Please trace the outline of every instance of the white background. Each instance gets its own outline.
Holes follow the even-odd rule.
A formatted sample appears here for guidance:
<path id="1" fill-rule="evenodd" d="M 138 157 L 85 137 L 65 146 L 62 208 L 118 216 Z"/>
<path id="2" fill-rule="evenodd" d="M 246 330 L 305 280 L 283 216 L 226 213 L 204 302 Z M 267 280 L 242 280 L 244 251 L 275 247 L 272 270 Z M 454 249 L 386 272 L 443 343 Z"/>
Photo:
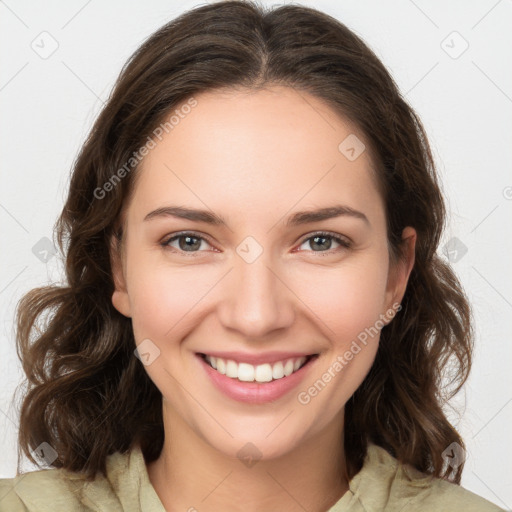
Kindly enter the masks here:
<path id="1" fill-rule="evenodd" d="M 439 168 L 451 220 L 442 245 L 457 236 L 469 250 L 454 266 L 470 298 L 475 313 L 477 338 L 473 373 L 465 389 L 453 403 L 461 415 L 449 413 L 468 445 L 467 462 L 461 485 L 504 508 L 512 509 L 512 443 L 510 433 L 512 418 L 512 339 L 512 298 L 510 252 L 512 241 L 512 138 L 512 0 L 446 1 L 395 0 L 391 2 L 314 0 L 300 3 L 326 11 L 363 37 L 390 70 L 403 93 L 424 122 Z M 0 334 L 0 477 L 13 477 L 16 472 L 17 404 L 12 402 L 13 393 L 22 376 L 14 345 L 14 307 L 21 296 L 33 287 L 61 279 L 61 265 L 55 256 L 45 264 L 33 255 L 32 248 L 43 236 L 52 239 L 52 227 L 63 205 L 71 165 L 125 61 L 147 36 L 180 13 L 201 4 L 196 1 L 101 2 L 88 0 L 37 2 L 6 0 L 0 2 L 0 101 L 1 159 L 0 216 L 2 243 L 0 267 L 0 311 L 2 323 Z M 30 46 L 46 30 L 58 43 L 57 51 L 44 60 Z M 470 45 L 464 53 L 453 59 L 464 47 Z M 25 462 L 22 469 L 34 469 Z"/>

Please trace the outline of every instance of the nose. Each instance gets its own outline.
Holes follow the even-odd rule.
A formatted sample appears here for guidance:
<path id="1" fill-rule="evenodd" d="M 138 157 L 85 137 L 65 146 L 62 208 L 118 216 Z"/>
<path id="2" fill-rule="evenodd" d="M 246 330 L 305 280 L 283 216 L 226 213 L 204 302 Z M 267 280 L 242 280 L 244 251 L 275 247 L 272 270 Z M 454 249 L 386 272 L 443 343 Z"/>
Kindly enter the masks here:
<path id="1" fill-rule="evenodd" d="M 236 330 L 243 337 L 249 339 L 260 339 L 271 336 L 273 332 L 279 329 L 283 330 L 292 325 L 295 317 L 292 291 L 287 284 L 281 267 L 272 263 L 264 251 L 256 261 L 249 263 L 237 255 L 234 261 L 234 268 L 229 274 L 223 288 L 224 299 L 220 305 L 218 310 L 221 323 L 227 330 Z"/>

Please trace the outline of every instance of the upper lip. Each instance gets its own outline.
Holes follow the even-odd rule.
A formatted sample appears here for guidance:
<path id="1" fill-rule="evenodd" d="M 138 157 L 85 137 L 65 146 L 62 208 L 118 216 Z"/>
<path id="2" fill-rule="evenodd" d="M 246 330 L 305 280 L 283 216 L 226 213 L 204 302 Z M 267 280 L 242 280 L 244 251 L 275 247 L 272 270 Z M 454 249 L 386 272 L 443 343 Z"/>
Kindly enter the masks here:
<path id="1" fill-rule="evenodd" d="M 272 364 L 279 361 L 284 361 L 289 359 L 312 356 L 317 354 L 312 353 L 294 352 L 274 351 L 263 353 L 258 353 L 258 354 L 235 351 L 210 351 L 206 352 L 198 352 L 199 354 L 203 354 L 208 356 L 219 357 L 226 360 L 232 360 L 238 363 L 246 363 L 254 365 L 263 364 L 267 363 Z"/>

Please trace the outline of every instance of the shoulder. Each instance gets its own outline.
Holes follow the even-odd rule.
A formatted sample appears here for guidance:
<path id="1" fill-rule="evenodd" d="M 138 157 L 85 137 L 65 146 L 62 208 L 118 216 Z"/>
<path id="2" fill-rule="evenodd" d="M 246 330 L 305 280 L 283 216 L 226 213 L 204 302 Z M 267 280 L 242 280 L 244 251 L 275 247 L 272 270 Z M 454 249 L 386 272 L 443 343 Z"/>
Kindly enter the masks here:
<path id="1" fill-rule="evenodd" d="M 424 499 L 419 502 L 417 508 L 418 511 L 429 510 L 444 510 L 456 512 L 503 512 L 501 508 L 480 496 L 470 491 L 459 485 L 440 479 L 433 479 L 428 491 L 425 495 Z"/>
<path id="2" fill-rule="evenodd" d="M 368 511 L 384 510 L 389 512 L 401 510 L 412 512 L 442 511 L 457 512 L 499 512 L 503 510 L 489 501 L 474 493 L 454 483 L 422 473 L 409 465 L 405 465 L 400 463 L 382 447 L 370 443 L 363 467 L 350 483 L 350 489 L 355 499 Z"/>
<path id="3" fill-rule="evenodd" d="M 20 474 L 13 478 L 8 478 L 0 479 L 0 512 L 27 512 L 38 511 L 45 512 L 62 506 L 71 507 L 77 504 L 73 494 L 62 477 L 62 471 L 59 469 L 47 469 L 34 471 Z"/>
<path id="4" fill-rule="evenodd" d="M 0 512 L 24 512 L 28 510 L 23 504 L 23 503 L 18 496 L 14 491 L 16 484 L 16 478 L 2 478 L 0 481 Z"/>
<path id="5" fill-rule="evenodd" d="M 64 469 L 43 469 L 20 474 L 13 478 L 6 478 L 0 479 L 0 512 L 54 512 L 60 510 L 74 510 L 87 511 L 98 510 L 98 507 L 114 512 L 121 512 L 123 509 L 120 503 L 120 499 L 112 485 L 112 479 L 119 481 L 123 479 L 123 470 L 126 466 L 126 461 L 130 455 L 116 453 L 107 457 L 107 478 L 100 474 L 92 481 L 85 480 L 81 474 L 68 471 Z"/>

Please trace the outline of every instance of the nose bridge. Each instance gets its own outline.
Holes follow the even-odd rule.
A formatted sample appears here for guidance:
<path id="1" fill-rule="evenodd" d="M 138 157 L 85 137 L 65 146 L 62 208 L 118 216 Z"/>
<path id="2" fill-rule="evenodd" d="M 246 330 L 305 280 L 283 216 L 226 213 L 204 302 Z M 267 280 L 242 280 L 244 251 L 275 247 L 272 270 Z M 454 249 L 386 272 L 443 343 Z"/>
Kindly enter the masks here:
<path id="1" fill-rule="evenodd" d="M 289 326 L 293 321 L 293 307 L 288 288 L 283 283 L 283 277 L 279 275 L 279 266 L 274 263 L 270 251 L 259 250 L 250 240 L 248 245 L 240 244 L 234 259 L 234 267 L 231 273 L 224 302 L 224 311 L 221 319 L 225 327 L 238 330 L 247 337 L 261 338 L 273 330 Z"/>

